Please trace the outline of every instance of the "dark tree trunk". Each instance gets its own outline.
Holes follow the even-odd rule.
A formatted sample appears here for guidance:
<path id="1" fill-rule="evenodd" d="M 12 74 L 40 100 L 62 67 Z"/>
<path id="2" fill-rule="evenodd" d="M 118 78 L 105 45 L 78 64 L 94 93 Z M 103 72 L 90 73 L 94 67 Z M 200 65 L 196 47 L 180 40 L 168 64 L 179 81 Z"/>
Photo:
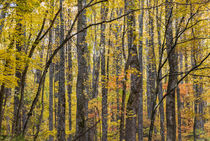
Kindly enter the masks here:
<path id="1" fill-rule="evenodd" d="M 108 126 L 107 119 L 108 121 L 107 117 L 108 112 L 107 107 L 108 107 L 107 102 L 107 86 L 106 88 L 107 84 L 106 75 L 106 71 L 105 67 L 106 69 L 105 52 L 106 52 L 105 47 L 105 31 L 106 27 L 105 24 L 102 24 L 101 27 L 101 37 L 100 41 L 101 47 L 101 73 L 102 89 L 102 141 L 107 141 L 107 132 Z M 106 19 L 107 14 L 108 10 L 103 3 L 101 6 L 101 17 L 102 15 L 101 19 L 102 21 Z"/>
<path id="2" fill-rule="evenodd" d="M 53 94 L 54 96 L 53 92 L 54 94 L 53 88 L 54 70 L 54 63 L 52 63 L 49 68 L 49 131 L 53 131 L 53 102 L 54 104 L 53 99 Z M 52 48 L 52 30 L 50 30 L 49 33 L 49 53 L 51 56 Z M 51 135 L 49 135 L 49 141 L 53 141 L 54 139 L 55 138 Z"/>
<path id="3" fill-rule="evenodd" d="M 140 37 L 139 46 L 139 61 L 140 71 L 141 75 L 140 73 L 140 78 L 141 84 L 139 89 L 140 89 L 139 101 L 138 110 L 138 141 L 143 141 L 143 24 L 144 10 L 141 10 L 141 14 L 139 16 L 139 39 Z M 141 0 L 141 2 L 140 7 L 143 8 L 144 6 L 144 0 Z"/>
<path id="4" fill-rule="evenodd" d="M 72 67 L 72 54 L 71 43 L 69 42 L 68 41 L 67 48 L 68 52 L 67 50 L 68 56 L 67 54 L 68 58 L 68 68 L 67 79 L 67 83 L 68 99 L 68 103 L 69 105 L 68 104 L 69 111 L 68 116 L 69 124 L 68 122 L 69 126 L 69 129 L 71 132 L 72 128 L 72 119 L 71 112 L 72 114 L 71 107 L 72 107 L 71 100 L 72 88 L 73 82 Z M 73 140 L 72 139 L 72 135 L 69 135 L 68 140 L 69 141 Z"/>
<path id="5" fill-rule="evenodd" d="M 41 112 L 38 118 L 37 130 L 34 136 L 34 141 L 36 141 L 36 140 L 38 136 L 40 131 L 40 127 L 42 122 L 44 109 L 44 93 L 45 79 L 44 81 L 42 89 L 42 90 L 41 104 L 42 104 Z"/>
<path id="6" fill-rule="evenodd" d="M 77 105 L 76 124 L 76 135 L 78 136 L 82 136 L 77 140 L 82 141 L 86 140 L 86 134 L 84 134 L 85 131 L 87 127 L 86 120 L 85 118 L 87 114 L 87 108 L 86 83 L 88 76 L 88 67 L 86 57 L 84 57 L 88 55 L 88 51 L 87 47 L 86 38 L 87 31 L 85 30 L 77 35 L 77 51 L 78 67 L 77 84 L 76 88 L 77 100 Z M 86 11 L 84 10 L 79 16 L 78 18 L 77 31 L 79 31 L 85 27 L 86 25 Z M 86 2 L 86 0 L 78 0 L 78 12 L 85 6 Z"/>
<path id="7" fill-rule="evenodd" d="M 1 85 L 0 94 L 0 136 L 1 134 L 2 125 L 3 115 L 3 103 L 5 92 L 5 88 L 4 84 Z"/>
<path id="8" fill-rule="evenodd" d="M 178 141 L 181 141 L 182 140 L 181 129 L 181 104 L 182 106 L 181 102 L 180 91 L 180 89 L 178 85 L 176 90 L 177 94 L 177 111 L 178 115 L 177 113 L 178 123 Z M 183 68 L 182 63 L 182 54 L 181 51 L 177 57 L 180 64 L 178 69 L 180 73 L 181 71 L 182 73 L 182 66 Z M 178 28 L 178 19 L 176 19 L 176 37 L 178 33 L 177 34 Z M 181 76 L 182 78 L 182 75 Z"/>
<path id="9" fill-rule="evenodd" d="M 126 111 L 126 123 L 125 140 L 128 141 L 135 141 L 136 139 L 136 118 L 138 107 L 140 91 L 141 84 L 139 59 L 138 57 L 136 44 L 135 46 L 134 42 L 135 38 L 136 38 L 134 34 L 135 28 L 135 18 L 134 13 L 132 13 L 127 16 L 128 40 L 128 50 L 129 48 L 128 55 L 128 59 L 126 63 L 126 71 L 130 66 L 130 69 L 133 69 L 136 70 L 131 73 L 131 86 L 130 95 L 128 99 Z M 126 3 L 127 7 L 127 12 L 129 12 L 132 8 L 134 5 L 134 1 L 130 1 Z"/>
<path id="10" fill-rule="evenodd" d="M 175 87 L 175 86 L 177 82 L 177 75 L 173 75 L 177 72 L 178 69 L 177 64 L 177 56 L 176 51 L 173 47 L 173 43 L 172 22 L 172 6 L 171 4 L 172 0 L 170 0 L 170 3 L 168 0 L 166 0 L 166 17 L 165 19 L 167 24 L 168 21 L 168 27 L 166 31 L 166 42 L 167 52 L 169 56 L 168 58 L 169 66 L 169 74 L 173 74 L 171 75 L 169 75 L 168 85 L 167 89 L 167 93 L 169 93 L 169 94 L 166 98 L 166 112 L 167 130 L 167 141 L 175 141 L 176 139 L 176 123 L 175 104 L 175 90 L 171 91 L 172 88 Z"/>
<path id="11" fill-rule="evenodd" d="M 180 93 L 180 89 L 181 88 L 177 87 L 177 108 L 178 116 L 177 114 L 178 118 L 178 141 L 179 141 L 183 140 L 181 138 L 181 102 Z"/>
<path id="12" fill-rule="evenodd" d="M 152 11 L 150 10 L 148 10 L 149 22 L 148 26 L 149 30 L 149 36 L 150 36 L 148 41 L 149 45 L 147 49 L 147 69 L 148 73 L 147 80 L 147 87 L 149 91 L 147 92 L 148 98 L 148 118 L 151 119 L 151 113 L 153 108 L 153 104 L 155 101 L 155 92 L 156 68 L 155 59 L 154 44 L 154 24 L 152 16 Z M 147 6 L 150 7 L 151 5 L 151 0 L 148 0 Z"/>
<path id="13" fill-rule="evenodd" d="M 63 141 L 67 140 L 65 138 L 65 52 L 64 47 L 60 50 L 60 54 L 59 71 L 59 84 L 58 101 L 58 125 L 57 136 L 58 140 Z M 61 45 L 64 39 L 64 27 L 63 8 L 62 3 L 63 5 L 63 0 L 60 0 L 60 8 L 62 9 L 60 13 L 60 43 Z"/>

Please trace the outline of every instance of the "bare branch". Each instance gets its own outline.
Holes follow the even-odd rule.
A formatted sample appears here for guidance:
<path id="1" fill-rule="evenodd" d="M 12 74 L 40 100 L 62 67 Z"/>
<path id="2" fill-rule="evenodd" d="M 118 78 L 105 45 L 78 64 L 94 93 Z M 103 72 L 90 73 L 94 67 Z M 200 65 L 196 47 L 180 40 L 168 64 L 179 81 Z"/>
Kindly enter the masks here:
<path id="1" fill-rule="evenodd" d="M 169 92 L 165 94 L 156 106 L 154 107 L 153 112 L 156 111 L 156 110 L 158 107 L 167 96 L 171 94 L 170 93 L 176 89 L 178 87 L 179 83 L 181 83 L 191 72 L 195 70 L 205 62 L 205 60 L 207 60 L 210 55 L 210 53 L 208 53 L 208 55 L 202 59 L 202 61 L 197 65 L 196 65 L 189 70 L 177 83 Z"/>

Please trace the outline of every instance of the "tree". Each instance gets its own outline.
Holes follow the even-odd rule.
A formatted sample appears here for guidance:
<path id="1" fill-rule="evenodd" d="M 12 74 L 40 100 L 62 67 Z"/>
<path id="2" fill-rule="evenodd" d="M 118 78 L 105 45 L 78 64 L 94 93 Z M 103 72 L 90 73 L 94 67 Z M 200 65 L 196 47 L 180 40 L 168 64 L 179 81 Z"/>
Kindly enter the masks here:
<path id="1" fill-rule="evenodd" d="M 53 95 L 54 95 L 53 91 L 53 87 L 54 71 L 54 64 L 53 62 L 50 66 L 49 71 L 49 131 L 52 131 L 53 129 L 53 125 L 54 127 L 53 122 L 53 116 L 54 118 L 53 113 L 53 102 L 54 104 L 53 99 Z M 52 29 L 49 33 L 49 50 L 51 56 L 52 48 Z M 53 141 L 54 139 L 52 135 L 49 136 L 49 141 Z"/>
<path id="2" fill-rule="evenodd" d="M 77 53 L 78 67 L 77 84 L 76 88 L 77 98 L 77 107 L 76 126 L 76 134 L 77 136 L 81 135 L 83 136 L 78 139 L 81 141 L 86 140 L 86 135 L 85 137 L 84 133 L 87 127 L 86 121 L 85 116 L 86 118 L 87 106 L 87 100 L 86 85 L 88 74 L 87 69 L 88 69 L 86 57 L 88 53 L 87 45 L 86 40 L 86 30 L 84 30 L 84 31 L 78 34 L 77 37 Z M 78 32 L 84 28 L 85 26 L 86 28 L 86 18 L 85 11 L 86 10 L 82 11 L 78 18 L 77 31 Z M 86 0 L 78 0 L 78 13 L 79 13 L 81 9 L 85 6 Z"/>
<path id="3" fill-rule="evenodd" d="M 176 85 L 177 81 L 177 75 L 169 75 L 168 87 L 167 88 L 167 93 L 170 93 L 166 99 L 166 113 L 167 131 L 167 140 L 170 141 L 175 141 L 176 139 L 176 127 L 175 102 L 175 90 L 172 91 L 172 92 L 170 92 L 172 88 Z M 172 7 L 170 3 L 171 1 L 166 0 L 166 24 L 168 19 L 169 23 L 168 21 L 168 28 L 166 32 L 166 42 L 167 52 L 169 56 L 168 58 L 169 66 L 169 74 L 175 74 L 177 71 L 178 70 L 177 65 L 177 56 L 176 51 L 173 47 L 173 35 L 172 30 L 173 32 L 172 22 L 172 18 L 170 18 L 172 15 Z"/>
<path id="4" fill-rule="evenodd" d="M 139 46 L 139 55 L 138 53 L 139 58 L 140 74 L 141 72 L 140 77 L 140 82 L 141 80 L 140 84 L 141 83 L 139 90 L 140 89 L 139 101 L 138 112 L 138 139 L 139 141 L 143 141 L 143 24 L 144 10 L 141 10 L 141 14 L 139 16 L 139 39 L 140 37 Z M 143 8 L 144 6 L 144 0 L 141 0 L 141 4 L 140 4 L 141 6 L 139 7 Z"/>
<path id="5" fill-rule="evenodd" d="M 146 0 L 136 1 L 114 0 L 100 0 L 58 1 L 50 0 L 46 1 L 30 0 L 15 1 L 11 0 L 2 0 L 0 4 L 0 120 L 0 140 L 56 140 L 67 140 L 71 141 L 82 140 L 126 140 L 144 140 L 148 135 L 148 140 L 175 140 L 175 131 L 179 140 L 204 140 L 208 138 L 208 127 L 209 123 L 208 108 L 208 83 L 209 79 L 208 72 L 209 67 L 208 36 L 208 12 L 207 8 L 208 1 L 190 0 L 185 1 L 175 0 L 158 1 Z M 178 130 L 175 130 L 176 117 Z M 16 72 L 20 72 L 21 76 L 17 77 Z M 167 139 L 165 133 L 164 126 L 167 130 Z M 164 119 L 167 114 L 166 125 Z M 21 47 L 20 51 L 15 47 Z M 19 92 L 15 93 L 17 87 Z M 146 118 L 148 113 L 150 119 Z M 167 110 L 165 113 L 165 105 Z"/>
<path id="6" fill-rule="evenodd" d="M 108 114 L 107 107 L 107 97 L 108 91 L 106 87 L 107 87 L 107 82 L 106 73 L 108 74 L 108 72 L 106 72 L 106 63 L 105 52 L 106 52 L 105 47 L 106 43 L 105 38 L 105 32 L 106 26 L 107 25 L 103 24 L 101 26 L 101 34 L 100 43 L 102 48 L 101 55 L 101 73 L 102 89 L 102 141 L 107 141 L 107 128 L 108 130 L 107 119 Z M 106 20 L 107 13 L 108 11 L 106 10 L 108 10 L 104 4 L 102 4 L 101 7 L 101 11 L 102 19 L 101 19 L 102 21 Z"/>
<path id="7" fill-rule="evenodd" d="M 158 44 L 159 56 L 159 60 L 163 59 L 160 57 L 162 57 L 161 53 L 162 55 L 162 47 L 161 43 L 162 45 L 161 37 L 162 33 L 161 35 L 161 26 L 162 18 L 161 20 L 162 16 L 161 17 L 162 13 L 162 9 L 160 9 L 161 10 L 159 14 L 159 12 L 159 8 L 157 6 L 156 9 L 156 23 L 158 38 Z M 164 107 L 163 103 L 161 103 L 159 108 L 160 118 L 160 127 L 161 127 L 160 131 L 161 137 L 161 141 L 165 141 L 165 134 L 164 119 Z M 159 102 L 161 100 L 163 96 L 162 81 L 160 81 L 159 84 L 159 89 L 158 98 Z M 159 76 L 161 79 L 162 75 L 162 68 L 159 73 Z M 156 2 L 156 6 L 158 5 L 158 0 Z M 158 77 L 157 79 L 159 79 Z"/>
<path id="8" fill-rule="evenodd" d="M 127 35 L 128 41 L 128 58 L 126 64 L 126 69 L 124 70 L 128 70 L 129 66 L 132 71 L 131 76 L 131 86 L 130 95 L 128 99 L 126 110 L 126 125 L 125 140 L 128 141 L 132 141 L 136 140 L 136 118 L 139 100 L 140 90 L 139 88 L 141 87 L 140 68 L 137 51 L 137 47 L 135 43 L 134 42 L 136 38 L 135 31 L 135 21 L 134 14 L 132 13 L 127 16 L 127 20 L 128 36 Z M 134 7 L 134 1 L 129 1 L 127 2 L 126 3 L 126 7 L 128 12 L 131 11 L 132 7 L 133 5 Z"/>

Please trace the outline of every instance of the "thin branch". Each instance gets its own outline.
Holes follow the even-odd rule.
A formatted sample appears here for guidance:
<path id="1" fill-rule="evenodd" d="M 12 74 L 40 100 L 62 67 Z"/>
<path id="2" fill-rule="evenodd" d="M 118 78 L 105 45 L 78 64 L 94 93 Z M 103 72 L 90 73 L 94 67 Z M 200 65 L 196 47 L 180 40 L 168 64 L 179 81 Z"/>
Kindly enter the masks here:
<path id="1" fill-rule="evenodd" d="M 195 70 L 204 63 L 205 59 L 206 61 L 207 59 L 210 55 L 210 53 L 205 57 L 203 58 L 201 62 L 197 65 L 196 65 L 189 70 L 176 84 L 169 92 L 164 95 L 160 101 L 155 107 L 153 110 L 153 111 L 157 111 L 156 110 L 158 107 L 167 96 L 171 94 L 170 93 L 176 89 L 179 84 L 180 83 L 193 71 Z"/>

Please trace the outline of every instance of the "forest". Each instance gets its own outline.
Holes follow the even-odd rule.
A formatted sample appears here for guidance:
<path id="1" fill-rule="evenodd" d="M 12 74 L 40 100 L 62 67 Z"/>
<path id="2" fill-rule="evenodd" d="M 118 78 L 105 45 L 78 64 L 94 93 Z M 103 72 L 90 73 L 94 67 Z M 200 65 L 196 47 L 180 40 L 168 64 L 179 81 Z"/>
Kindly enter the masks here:
<path id="1" fill-rule="evenodd" d="M 204 0 L 0 0 L 0 141 L 7 141 L 140 141 L 210 141 L 210 71 L 209 14 L 210 0 Z"/>

